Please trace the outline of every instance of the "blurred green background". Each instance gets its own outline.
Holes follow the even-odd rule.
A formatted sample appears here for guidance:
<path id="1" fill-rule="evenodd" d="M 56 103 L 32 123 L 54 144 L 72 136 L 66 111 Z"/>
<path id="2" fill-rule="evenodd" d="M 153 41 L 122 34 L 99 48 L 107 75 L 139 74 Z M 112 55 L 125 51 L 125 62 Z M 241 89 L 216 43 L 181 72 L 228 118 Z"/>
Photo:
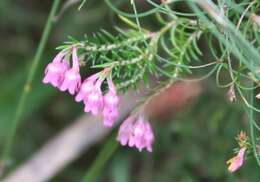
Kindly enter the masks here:
<path id="1" fill-rule="evenodd" d="M 189 182 L 198 181 L 207 182 L 232 181 L 255 182 L 260 181 L 260 173 L 254 160 L 248 159 L 245 165 L 235 174 L 228 173 L 225 162 L 234 155 L 232 149 L 238 146 L 234 138 L 242 129 L 247 128 L 247 122 L 241 106 L 228 103 L 225 94 L 226 90 L 221 90 L 215 86 L 214 77 L 205 81 L 204 91 L 195 102 L 177 114 L 174 118 L 167 121 L 156 121 L 154 127 L 156 135 L 156 140 L 153 153 L 139 152 L 137 150 L 120 147 L 105 166 L 98 177 L 98 181 L 127 182 L 174 182 Z M 113 12 L 106 5 L 102 0 L 88 0 L 86 5 L 81 11 L 77 11 L 78 3 L 65 11 L 55 24 L 50 36 L 34 80 L 32 91 L 29 96 L 22 117 L 22 123 L 19 128 L 12 153 L 11 169 L 15 167 L 27 159 L 46 142 L 58 133 L 72 121 L 83 113 L 81 104 L 75 103 L 68 94 L 62 94 L 54 88 L 42 84 L 43 70 L 46 65 L 56 53 L 55 48 L 65 41 L 69 35 L 79 39 L 86 33 L 90 34 L 101 29 L 112 30 L 113 26 L 118 25 L 118 20 Z M 13 115 L 34 55 L 42 33 L 51 6 L 52 0 L 18 0 L 14 1 L 0 0 L 0 7 L 0 98 L 0 144 L 1 150 L 10 127 L 10 121 Z M 93 162 L 106 140 L 100 142 L 76 161 L 69 165 L 51 181 L 69 182 L 80 181 Z M 142 2 L 138 5 L 139 9 L 146 8 Z M 122 4 L 122 9 L 127 8 Z M 151 22 L 150 27 L 154 26 Z"/>

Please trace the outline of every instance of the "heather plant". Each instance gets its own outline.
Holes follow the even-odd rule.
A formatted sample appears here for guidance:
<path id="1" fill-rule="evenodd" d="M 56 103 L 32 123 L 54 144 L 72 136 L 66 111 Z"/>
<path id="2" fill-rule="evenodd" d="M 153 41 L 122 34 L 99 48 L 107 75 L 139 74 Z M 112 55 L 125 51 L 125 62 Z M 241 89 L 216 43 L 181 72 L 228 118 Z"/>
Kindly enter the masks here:
<path id="1" fill-rule="evenodd" d="M 252 155 L 260 167 L 258 132 L 260 128 L 258 124 L 260 110 L 256 103 L 259 98 L 260 72 L 260 14 L 260 2 L 256 0 L 251 1 L 245 0 L 239 2 L 231 0 L 219 0 L 215 2 L 208 0 L 189 0 L 185 1 L 173 0 L 154 1 L 150 0 L 141 1 L 133 0 L 124 2 L 128 7 L 129 11 L 123 11 L 110 0 L 105 0 L 111 11 L 115 12 L 122 24 L 114 27 L 114 31 L 107 31 L 100 27 L 100 31 L 79 39 L 69 36 L 65 42 L 57 47 L 57 54 L 50 63 L 46 62 L 46 67 L 42 82 L 48 84 L 63 92 L 68 91 L 71 96 L 75 98 L 75 102 L 84 102 L 84 112 L 102 116 L 104 127 L 115 127 L 119 124 L 118 135 L 113 137 L 123 146 L 135 147 L 142 152 L 144 148 L 149 152 L 153 152 L 153 145 L 156 141 L 156 135 L 153 128 L 157 128 L 157 122 L 151 123 L 146 108 L 149 102 L 172 85 L 179 81 L 190 82 L 197 82 L 215 76 L 215 83 L 219 88 L 225 90 L 227 99 L 233 104 L 243 108 L 248 117 L 248 124 L 246 133 L 241 132 L 237 138 L 239 148 L 235 149 L 235 157 L 227 161 L 229 172 L 236 172 Z M 119 94 L 127 93 L 132 89 L 138 91 L 139 85 L 143 83 L 150 92 L 146 97 L 139 101 L 137 106 L 122 123 L 118 120 L 120 111 L 120 99 Z M 13 121 L 15 124 L 10 135 L 12 139 L 7 142 L 5 155 L 9 153 L 12 142 L 19 118 L 19 113 Z M 148 6 L 146 11 L 140 12 L 138 8 L 139 3 L 144 3 Z M 88 3 L 84 0 L 79 4 L 79 9 L 84 8 Z M 33 70 L 28 80 L 29 84 L 34 74 Z M 155 24 L 154 28 L 149 28 L 149 22 Z M 21 96 L 21 104 L 23 104 L 25 96 Z M 54 0 L 54 6 L 58 4 L 58 0 Z M 38 62 L 37 55 L 34 62 Z M 151 78 L 157 80 L 152 83 Z"/>

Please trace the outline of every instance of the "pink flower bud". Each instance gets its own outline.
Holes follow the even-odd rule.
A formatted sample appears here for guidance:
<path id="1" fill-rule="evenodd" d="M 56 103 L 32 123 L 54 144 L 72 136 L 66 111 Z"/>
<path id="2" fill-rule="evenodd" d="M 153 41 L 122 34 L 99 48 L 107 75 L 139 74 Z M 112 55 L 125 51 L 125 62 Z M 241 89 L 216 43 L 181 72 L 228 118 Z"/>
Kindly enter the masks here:
<path id="1" fill-rule="evenodd" d="M 244 160 L 244 157 L 246 149 L 245 147 L 244 147 L 240 149 L 238 154 L 234 157 L 228 161 L 227 160 L 227 164 L 230 166 L 228 166 L 228 170 L 233 173 L 234 172 L 238 170 L 243 164 Z"/>
<path id="2" fill-rule="evenodd" d="M 227 96 L 230 102 L 234 102 L 236 100 L 236 96 L 234 88 L 234 85 L 230 86 L 230 87 L 227 93 Z"/>

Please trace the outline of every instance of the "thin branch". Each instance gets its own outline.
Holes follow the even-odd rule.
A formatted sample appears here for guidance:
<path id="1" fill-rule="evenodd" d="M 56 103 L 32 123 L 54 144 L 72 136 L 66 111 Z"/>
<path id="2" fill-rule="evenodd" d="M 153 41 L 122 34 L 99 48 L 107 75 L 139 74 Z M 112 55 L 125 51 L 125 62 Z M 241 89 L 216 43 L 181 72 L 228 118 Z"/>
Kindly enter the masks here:
<path id="1" fill-rule="evenodd" d="M 244 11 L 239 20 L 237 24 L 237 28 L 238 30 L 243 20 L 243 18 L 244 18 L 246 14 L 253 5 L 255 2 L 256 4 L 256 0 L 255 0 L 251 2 Z"/>
<path id="2" fill-rule="evenodd" d="M 4 146 L 2 155 L 3 160 L 8 160 L 10 156 L 12 145 L 15 139 L 15 134 L 20 123 L 21 119 L 21 115 L 25 106 L 26 108 L 25 103 L 27 99 L 27 97 L 30 92 L 32 88 L 32 82 L 37 69 L 41 58 L 45 47 L 53 25 L 53 19 L 58 9 L 59 4 L 61 0 L 55 0 L 52 5 L 52 7 L 48 18 L 42 35 L 41 39 L 31 66 L 27 80 L 25 84 L 21 95 L 19 99 L 18 104 L 15 111 L 14 112 L 14 116 L 11 122 L 11 127 L 10 132 L 8 132 L 7 140 Z"/>

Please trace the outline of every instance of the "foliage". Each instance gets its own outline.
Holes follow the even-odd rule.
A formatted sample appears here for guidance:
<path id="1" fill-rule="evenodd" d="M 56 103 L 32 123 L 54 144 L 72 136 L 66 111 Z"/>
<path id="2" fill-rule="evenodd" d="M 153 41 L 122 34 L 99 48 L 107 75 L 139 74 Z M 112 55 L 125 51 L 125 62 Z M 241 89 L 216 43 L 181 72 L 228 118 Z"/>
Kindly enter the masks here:
<path id="1" fill-rule="evenodd" d="M 213 134 L 207 132 L 205 137 L 211 136 L 214 141 L 206 145 L 201 133 L 193 135 L 192 128 L 193 124 L 189 122 L 175 125 L 175 121 L 167 124 L 180 132 L 186 146 L 191 148 L 178 149 L 177 156 L 192 148 L 193 153 L 190 162 L 184 159 L 179 163 L 189 167 L 184 169 L 176 164 L 172 165 L 165 161 L 162 165 L 166 170 L 169 166 L 178 171 L 172 176 L 172 171 L 161 171 L 155 167 L 151 169 L 147 167 L 151 164 L 150 157 L 143 157 L 144 168 L 141 172 L 151 172 L 159 179 L 164 176 L 164 182 L 172 178 L 186 181 L 194 179 L 201 180 L 205 178 L 212 180 L 232 179 L 223 172 L 223 164 L 219 164 L 211 155 L 209 165 L 217 164 L 221 167 L 206 172 L 212 176 L 194 175 L 189 168 L 197 164 L 196 160 L 200 161 L 204 171 L 208 164 L 196 155 L 204 156 L 196 146 L 189 142 L 188 136 L 192 137 L 202 147 L 214 148 L 219 152 L 230 149 L 230 143 L 222 143 L 226 147 L 220 147 L 221 142 L 235 135 L 242 126 L 236 126 L 233 120 L 240 120 L 243 111 L 248 117 L 248 131 L 250 135 L 250 148 L 247 157 L 250 161 L 252 153 L 260 166 L 259 152 L 257 151 L 258 143 L 258 133 L 260 129 L 257 122 L 260 110 L 258 109 L 255 97 L 259 88 L 260 70 L 260 33 L 259 12 L 260 2 L 256 0 L 251 1 L 247 0 L 238 1 L 228 0 L 220 0 L 215 3 L 209 0 L 188 0 L 184 1 L 176 0 L 167 0 L 159 2 L 148 0 L 144 2 L 131 0 L 126 2 L 120 0 L 116 1 L 106 0 L 98 4 L 106 4 L 108 8 L 98 7 L 96 12 L 114 12 L 123 24 L 118 23 L 113 27 L 100 27 L 95 12 L 93 16 L 98 28 L 88 33 L 81 40 L 82 35 L 78 35 L 80 29 L 63 44 L 57 47 L 57 50 L 66 50 L 74 46 L 78 47 L 81 64 L 86 73 L 109 67 L 112 71 L 112 76 L 118 90 L 126 92 L 131 88 L 136 88 L 142 81 L 149 87 L 149 78 L 153 76 L 165 80 L 156 86 L 150 96 L 143 100 L 143 104 L 173 83 L 179 80 L 190 81 L 197 81 L 215 77 L 216 85 L 221 88 L 233 89 L 238 110 L 229 114 L 224 110 L 230 106 L 212 106 L 211 111 L 205 112 L 208 108 L 207 101 L 202 99 L 201 103 L 191 111 L 183 116 L 181 116 L 182 120 L 194 120 L 193 116 L 200 117 L 199 113 L 208 113 L 201 118 L 210 120 L 205 127 L 196 126 L 196 130 L 211 130 Z M 153 155 L 154 161 L 161 160 L 162 156 L 173 157 L 170 153 L 176 151 L 168 146 L 173 144 L 176 149 L 179 142 L 166 141 L 171 137 L 164 133 L 173 133 L 169 131 L 165 132 L 158 124 L 158 139 L 160 144 L 155 144 L 156 151 Z M 24 109 L 26 99 L 22 96 L 13 121 L 9 135 L 5 134 L 8 141 L 4 148 L 4 157 L 9 156 L 11 146 L 14 142 L 14 138 L 21 119 L 30 109 Z M 14 86 L 8 86 L 9 81 L 5 81 L 1 90 L 5 102 L 1 103 L 1 113 L 5 113 L 1 117 L 4 132 L 4 128 L 9 128 L 8 122 L 11 118 L 5 114 L 10 113 L 16 103 L 5 101 L 9 93 L 8 88 L 13 91 L 19 89 Z M 46 102 L 39 98 L 35 99 L 37 94 L 46 96 L 54 93 L 48 89 L 45 93 L 37 83 L 31 96 L 29 102 L 38 103 L 38 108 Z M 28 82 L 25 86 L 32 83 L 44 46 L 42 45 L 31 68 Z M 125 167 L 134 161 L 134 157 L 142 155 L 128 152 L 130 156 L 127 162 L 119 157 L 125 156 L 122 151 L 114 157 L 119 158 Z M 86 9 L 90 10 L 95 2 L 83 0 L 77 6 L 81 13 Z M 74 30 L 70 23 L 62 22 L 62 17 L 59 23 L 66 24 L 69 31 L 57 30 L 62 39 Z M 5 2 L 1 5 L 3 14 L 10 8 L 12 3 Z M 22 82 L 18 79 L 20 71 L 12 72 L 14 81 Z M 104 165 L 110 156 L 105 156 L 105 161 L 101 160 L 103 155 L 101 151 L 99 165 Z M 232 120 L 232 127 L 230 123 L 219 124 L 220 120 L 226 120 Z M 212 93 L 210 101 L 215 102 L 216 93 Z M 111 165 L 114 164 L 111 170 L 120 165 L 113 160 Z M 148 174 L 139 174 L 140 180 Z M 208 116 L 212 110 L 216 110 L 215 114 Z M 23 95 L 27 95 L 27 89 L 23 89 Z M 28 16 L 23 22 L 31 21 Z M 253 182 L 257 177 L 252 173 Z M 189 79 L 190 75 L 197 79 Z M 226 159 L 220 156 L 222 162 Z M 64 180 L 59 175 L 57 179 Z M 84 15 L 82 21 L 87 20 Z M 70 15 L 75 14 L 75 9 Z M 221 178 L 216 177 L 221 173 Z M 141 10 L 142 4 L 145 8 Z M 16 91 L 15 95 L 21 93 Z M 66 113 L 61 111 L 62 115 Z"/>
<path id="2" fill-rule="evenodd" d="M 218 1 L 218 5 L 210 1 L 202 1 L 200 0 L 183 2 L 183 6 L 189 7 L 191 11 L 187 12 L 179 11 L 173 8 L 178 2 L 173 0 L 163 1 L 158 4 L 149 0 L 145 1 L 150 4 L 151 8 L 147 12 L 138 13 L 134 0 L 129 4 L 133 9 L 133 13 L 127 13 L 122 11 L 112 4 L 110 0 L 105 0 L 109 7 L 116 12 L 123 21 L 128 24 L 130 30 L 125 31 L 118 28 L 117 36 L 114 36 L 108 32 L 103 30 L 91 37 L 86 36 L 84 41 L 72 41 L 58 48 L 67 49 L 72 46 L 78 45 L 82 56 L 82 61 L 91 63 L 91 68 L 111 68 L 118 89 L 126 89 L 130 86 L 135 86 L 141 80 L 147 80 L 148 75 L 153 75 L 157 77 L 166 77 L 169 79 L 161 87 L 166 87 L 171 83 L 183 78 L 189 74 L 195 69 L 213 66 L 213 68 L 204 76 L 198 79 L 204 79 L 216 72 L 216 82 L 219 87 L 225 88 L 230 87 L 234 97 L 236 98 L 236 91 L 250 112 L 259 111 L 253 104 L 253 100 L 248 101 L 245 94 L 253 94 L 254 90 L 259 86 L 259 80 L 260 76 L 259 72 L 260 60 L 259 48 L 260 44 L 259 39 L 259 25 L 254 18 L 260 5 L 259 1 L 244 1 L 238 4 L 232 1 Z M 155 17 L 158 22 L 160 29 L 153 31 L 142 27 L 140 23 L 142 19 L 148 19 L 149 16 Z M 259 156 L 256 151 L 255 137 L 253 135 L 254 128 L 250 128 L 251 138 L 255 155 L 257 161 L 260 161 Z M 204 41 L 204 46 L 208 47 L 207 51 L 202 51 L 199 45 L 199 41 Z M 250 114 L 250 124 L 255 119 Z M 254 122 L 255 129 L 259 129 L 258 125 Z M 162 90 L 154 90 L 156 95 Z M 226 83 L 221 80 L 224 74 Z M 213 61 L 208 60 L 213 56 Z"/>

